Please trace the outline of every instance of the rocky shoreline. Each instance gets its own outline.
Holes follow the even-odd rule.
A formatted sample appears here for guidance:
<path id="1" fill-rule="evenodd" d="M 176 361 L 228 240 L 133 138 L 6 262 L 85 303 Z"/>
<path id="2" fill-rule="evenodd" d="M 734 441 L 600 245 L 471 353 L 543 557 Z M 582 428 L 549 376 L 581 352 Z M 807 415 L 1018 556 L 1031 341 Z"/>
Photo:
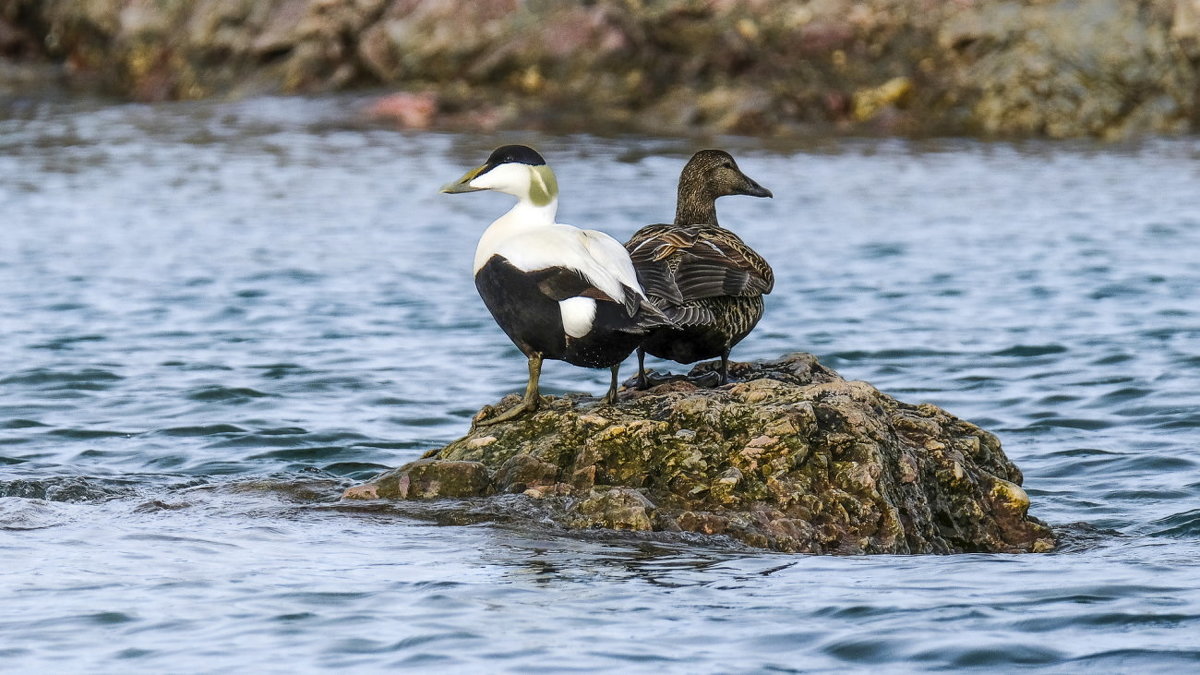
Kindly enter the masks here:
<path id="1" fill-rule="evenodd" d="M 1055 549 L 1058 538 L 1048 526 L 1030 515 L 1019 469 L 1005 456 L 995 436 L 930 404 L 904 404 L 863 382 L 846 381 L 808 354 L 796 353 L 771 362 L 730 364 L 737 383 L 705 390 L 685 381 L 663 384 L 645 391 L 624 391 L 617 405 L 607 406 L 588 396 L 547 397 L 541 411 L 513 421 L 474 428 L 469 434 L 422 458 L 346 491 L 346 500 L 402 500 L 444 510 L 446 500 L 461 500 L 470 509 L 488 501 L 490 511 L 513 521 L 531 517 L 568 530 L 608 529 L 724 536 L 750 546 L 788 552 L 835 554 L 889 553 L 1042 552 Z M 479 413 L 483 418 L 496 412 L 490 406 Z M 515 404 L 511 395 L 499 407 Z"/>
<path id="2" fill-rule="evenodd" d="M 1085 137 L 1119 140 L 1145 134 L 1180 134 L 1200 130 L 1200 0 L 961 0 L 950 2 L 923 0 L 815 0 L 805 3 L 773 3 L 750 0 L 665 0 L 658 2 L 527 3 L 510 0 L 6 0 L 0 4 L 0 98 L 56 83 L 67 89 L 152 101 L 384 88 L 394 91 L 366 108 L 365 114 L 403 127 L 483 130 L 529 128 L 563 131 L 629 131 L 658 134 L 732 134 L 794 136 L 815 133 Z"/>

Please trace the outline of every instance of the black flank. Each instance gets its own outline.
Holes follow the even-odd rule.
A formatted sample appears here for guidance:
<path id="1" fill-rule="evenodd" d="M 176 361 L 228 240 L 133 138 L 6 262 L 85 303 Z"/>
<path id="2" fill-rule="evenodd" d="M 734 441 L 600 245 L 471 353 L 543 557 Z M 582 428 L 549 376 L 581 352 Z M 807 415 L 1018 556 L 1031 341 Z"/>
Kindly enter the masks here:
<path id="1" fill-rule="evenodd" d="M 643 311 L 638 311 L 632 317 L 624 304 L 616 302 L 586 281 L 577 271 L 564 267 L 556 267 L 530 272 L 522 271 L 501 256 L 494 256 L 474 275 L 478 291 L 495 320 L 518 348 L 527 356 L 539 351 L 547 359 L 562 360 L 577 366 L 596 368 L 609 367 L 623 361 L 636 347 L 645 333 Z M 565 335 L 558 301 L 581 296 L 597 300 L 597 309 L 592 330 L 582 338 L 571 338 Z"/>

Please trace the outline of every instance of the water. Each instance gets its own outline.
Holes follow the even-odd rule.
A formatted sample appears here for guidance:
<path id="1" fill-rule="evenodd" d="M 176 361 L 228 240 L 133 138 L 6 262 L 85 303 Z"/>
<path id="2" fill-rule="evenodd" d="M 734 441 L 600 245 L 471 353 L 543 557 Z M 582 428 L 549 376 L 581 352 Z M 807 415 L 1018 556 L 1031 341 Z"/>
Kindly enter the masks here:
<path id="1" fill-rule="evenodd" d="M 734 354 L 743 360 L 808 349 L 842 372 L 911 402 L 932 401 L 997 433 L 1024 474 L 1037 516 L 1065 529 L 1067 545 L 1052 555 L 830 558 L 770 554 L 715 540 L 704 544 L 604 534 L 575 535 L 503 522 L 336 501 L 342 488 L 457 437 L 476 408 L 524 386 L 525 366 L 478 301 L 468 272 L 476 237 L 509 203 L 501 194 L 440 195 L 435 192 L 504 141 L 538 144 L 558 172 L 563 191 L 560 219 L 626 236 L 641 224 L 671 217 L 675 176 L 695 143 L 664 139 L 403 133 L 356 121 L 354 98 L 152 107 L 10 102 L 0 116 L 0 645 L 0 670 L 101 672 L 362 670 L 718 672 L 1038 667 L 1055 671 L 1182 672 L 1200 660 L 1200 140 L 1156 140 L 1129 147 L 952 141 L 830 140 L 783 146 L 756 139 L 717 139 L 776 199 L 723 198 L 721 216 L 774 263 L 779 280 L 760 328 Z M 548 363 L 543 385 L 548 392 L 604 390 L 607 373 Z"/>

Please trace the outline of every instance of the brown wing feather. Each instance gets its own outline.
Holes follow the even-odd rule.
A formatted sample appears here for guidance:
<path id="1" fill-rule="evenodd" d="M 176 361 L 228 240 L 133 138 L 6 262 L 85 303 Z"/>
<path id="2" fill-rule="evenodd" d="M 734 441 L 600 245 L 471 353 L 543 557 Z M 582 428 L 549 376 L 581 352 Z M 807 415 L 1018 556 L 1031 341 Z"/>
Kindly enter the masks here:
<path id="1" fill-rule="evenodd" d="M 560 301 L 574 297 L 586 297 L 600 301 L 623 305 L 627 314 L 632 317 L 641 312 L 641 316 L 632 328 L 640 328 L 673 324 L 671 319 L 652 303 L 648 302 L 635 290 L 627 286 L 623 287 L 625 298 L 623 303 L 619 303 L 613 298 L 587 281 L 578 271 L 564 267 L 555 267 L 533 273 L 540 291 L 555 301 Z"/>
<path id="2" fill-rule="evenodd" d="M 638 231 L 626 245 L 644 287 L 648 294 L 676 304 L 707 297 L 730 296 L 754 296 L 768 293 L 773 289 L 774 275 L 766 261 L 732 232 L 715 226 L 698 226 L 652 225 Z"/>

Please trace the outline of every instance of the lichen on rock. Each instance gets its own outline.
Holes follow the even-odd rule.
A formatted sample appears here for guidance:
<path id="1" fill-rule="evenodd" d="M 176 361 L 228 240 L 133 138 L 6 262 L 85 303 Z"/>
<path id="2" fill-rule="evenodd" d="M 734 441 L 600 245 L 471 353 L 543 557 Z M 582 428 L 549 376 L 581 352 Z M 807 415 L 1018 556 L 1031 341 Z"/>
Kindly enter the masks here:
<path id="1" fill-rule="evenodd" d="M 1028 515 L 1029 498 L 1021 488 L 1022 472 L 1005 456 L 995 436 L 932 405 L 902 403 L 864 382 L 846 381 L 808 354 L 796 353 L 774 361 L 730 364 L 736 383 L 704 390 L 686 382 L 667 383 L 646 391 L 624 391 L 617 405 L 605 405 L 588 396 L 546 397 L 540 411 L 509 422 L 475 428 L 461 439 L 347 492 L 346 498 L 415 500 L 517 494 L 542 503 L 553 522 L 564 528 L 601 528 L 724 535 L 753 546 L 789 552 L 846 554 L 875 553 L 1038 552 L 1055 548 L 1055 535 L 1045 524 Z"/>

